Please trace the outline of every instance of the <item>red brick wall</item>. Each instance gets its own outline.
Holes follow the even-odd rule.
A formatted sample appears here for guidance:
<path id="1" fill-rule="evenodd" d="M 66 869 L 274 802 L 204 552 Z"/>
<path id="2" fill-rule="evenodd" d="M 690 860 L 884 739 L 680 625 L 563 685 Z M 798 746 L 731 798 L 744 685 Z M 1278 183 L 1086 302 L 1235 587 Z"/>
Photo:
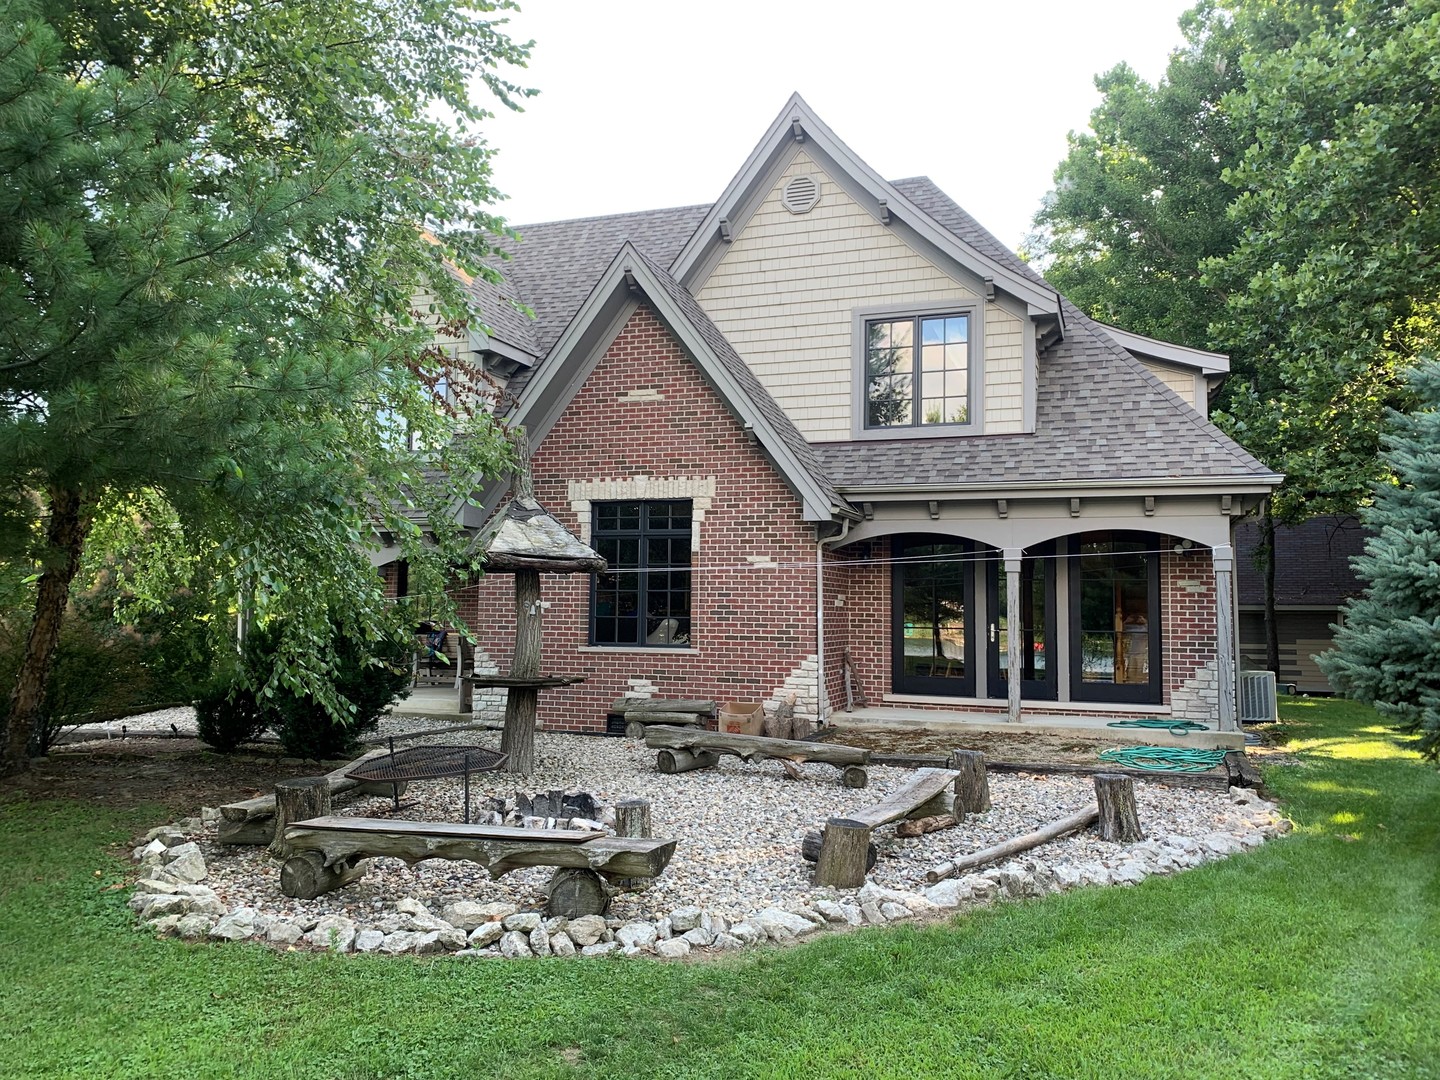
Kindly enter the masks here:
<path id="1" fill-rule="evenodd" d="M 1176 555 L 1172 549 L 1178 540 L 1172 537 L 1164 537 L 1161 558 L 1163 674 L 1164 701 L 1169 704 L 1172 692 L 1216 657 L 1216 621 L 1214 573 L 1210 549 L 1197 547 L 1182 555 Z"/>
<path id="2" fill-rule="evenodd" d="M 715 477 L 715 495 L 699 526 L 700 548 L 693 556 L 691 648 L 683 649 L 618 650 L 588 648 L 589 576 L 542 575 L 542 596 L 550 605 L 544 613 L 542 670 L 547 673 L 592 673 L 583 685 L 540 692 L 540 723 L 551 730 L 601 729 L 612 701 L 626 691 L 630 677 L 655 682 L 659 696 L 764 701 L 815 648 L 815 531 L 801 519 L 801 505 L 650 308 L 643 304 L 627 323 L 542 443 L 533 449 L 532 470 L 538 501 L 578 536 L 583 529 L 570 505 L 567 482 L 629 479 L 641 474 L 659 479 Z M 480 646 L 506 670 L 513 645 L 513 578 L 494 574 L 457 592 L 462 615 L 476 630 Z M 638 389 L 657 390 L 663 401 L 621 400 Z M 779 565 L 773 569 L 748 566 L 746 555 L 764 555 Z"/>

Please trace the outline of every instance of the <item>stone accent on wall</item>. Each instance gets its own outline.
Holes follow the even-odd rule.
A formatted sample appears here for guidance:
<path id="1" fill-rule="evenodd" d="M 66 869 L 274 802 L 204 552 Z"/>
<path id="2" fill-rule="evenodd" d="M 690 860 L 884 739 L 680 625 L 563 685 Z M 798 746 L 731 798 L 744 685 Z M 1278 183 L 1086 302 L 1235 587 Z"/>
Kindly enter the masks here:
<path id="1" fill-rule="evenodd" d="M 691 550 L 698 552 L 700 548 L 700 527 L 707 511 L 711 509 L 715 492 L 715 477 L 661 477 L 638 475 L 623 479 L 571 481 L 567 484 L 568 502 L 579 524 L 579 537 L 586 545 L 590 542 L 592 523 L 591 504 L 596 501 L 607 501 L 688 499 L 692 501 L 692 525 Z"/>
<path id="2" fill-rule="evenodd" d="M 818 657 L 812 653 L 793 669 L 782 685 L 775 689 L 770 698 L 763 703 L 767 715 L 772 715 L 792 693 L 796 696 L 795 715 L 807 721 L 813 726 L 818 723 L 819 712 L 817 699 Z"/>
<path id="3" fill-rule="evenodd" d="M 1218 677 L 1215 661 L 1211 660 L 1203 665 L 1193 676 L 1171 692 L 1172 717 L 1177 720 L 1187 720 L 1214 725 L 1218 716 Z"/>

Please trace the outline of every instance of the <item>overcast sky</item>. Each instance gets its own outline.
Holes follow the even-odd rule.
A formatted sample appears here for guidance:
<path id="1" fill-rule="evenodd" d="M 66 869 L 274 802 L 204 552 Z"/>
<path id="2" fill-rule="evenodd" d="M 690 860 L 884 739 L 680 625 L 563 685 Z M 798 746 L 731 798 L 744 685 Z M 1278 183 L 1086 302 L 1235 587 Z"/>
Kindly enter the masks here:
<path id="1" fill-rule="evenodd" d="M 523 10 L 511 17 L 512 36 L 536 41 L 531 64 L 516 80 L 541 90 L 520 115 L 503 112 L 485 130 L 497 155 L 495 184 L 510 197 L 498 209 L 516 224 L 715 201 L 791 94 L 797 90 L 841 139 L 887 179 L 927 174 L 1008 246 L 1018 247 L 1066 149 L 1066 132 L 1084 128 L 1097 102 L 1093 76 L 1124 60 L 1152 82 L 1163 73 L 1168 54 L 1183 43 L 1176 19 L 1194 0 L 893 0 L 881 4 L 834 0 L 731 0 L 702 4 L 679 0 L 521 0 Z"/>

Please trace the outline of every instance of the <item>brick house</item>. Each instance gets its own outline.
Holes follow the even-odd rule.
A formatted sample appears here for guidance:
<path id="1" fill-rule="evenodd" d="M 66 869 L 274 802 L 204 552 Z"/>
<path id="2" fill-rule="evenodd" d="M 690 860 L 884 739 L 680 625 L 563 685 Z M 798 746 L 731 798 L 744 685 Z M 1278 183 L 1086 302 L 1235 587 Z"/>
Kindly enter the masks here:
<path id="1" fill-rule="evenodd" d="M 544 578 L 545 671 L 591 673 L 585 684 L 541 695 L 541 724 L 553 730 L 596 730 L 622 693 L 776 701 L 794 693 L 800 713 L 822 721 L 838 710 L 980 714 L 1024 724 L 1055 716 L 1186 718 L 1233 730 L 1235 651 L 1233 528 L 1280 480 L 1205 419 L 1207 399 L 1227 370 L 1226 358 L 1106 328 L 1083 315 L 924 178 L 888 182 L 874 173 L 796 96 L 790 100 L 715 204 L 522 227 L 501 287 L 475 285 L 476 308 L 489 329 L 451 344 L 475 351 L 512 397 L 511 417 L 529 431 L 538 500 L 610 561 L 606 574 Z M 513 618 L 510 578 L 498 575 L 457 589 L 462 616 L 478 635 L 477 669 L 507 667 Z M 493 484 L 462 520 L 477 528 L 507 493 Z"/>

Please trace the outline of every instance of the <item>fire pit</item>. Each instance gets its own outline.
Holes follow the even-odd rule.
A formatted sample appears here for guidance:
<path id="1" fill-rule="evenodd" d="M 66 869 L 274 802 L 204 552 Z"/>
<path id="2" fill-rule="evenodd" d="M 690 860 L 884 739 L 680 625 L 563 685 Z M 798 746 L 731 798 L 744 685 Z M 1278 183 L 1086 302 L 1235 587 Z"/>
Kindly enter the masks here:
<path id="1" fill-rule="evenodd" d="M 394 751 L 392 742 L 391 753 L 366 760 L 356 768 L 346 773 L 347 777 L 362 781 L 394 782 L 464 776 L 464 823 L 470 823 L 470 773 L 497 769 L 505 762 L 507 754 L 480 747 L 456 745 L 424 745 Z M 393 789 L 394 809 L 400 810 L 398 783 Z"/>

